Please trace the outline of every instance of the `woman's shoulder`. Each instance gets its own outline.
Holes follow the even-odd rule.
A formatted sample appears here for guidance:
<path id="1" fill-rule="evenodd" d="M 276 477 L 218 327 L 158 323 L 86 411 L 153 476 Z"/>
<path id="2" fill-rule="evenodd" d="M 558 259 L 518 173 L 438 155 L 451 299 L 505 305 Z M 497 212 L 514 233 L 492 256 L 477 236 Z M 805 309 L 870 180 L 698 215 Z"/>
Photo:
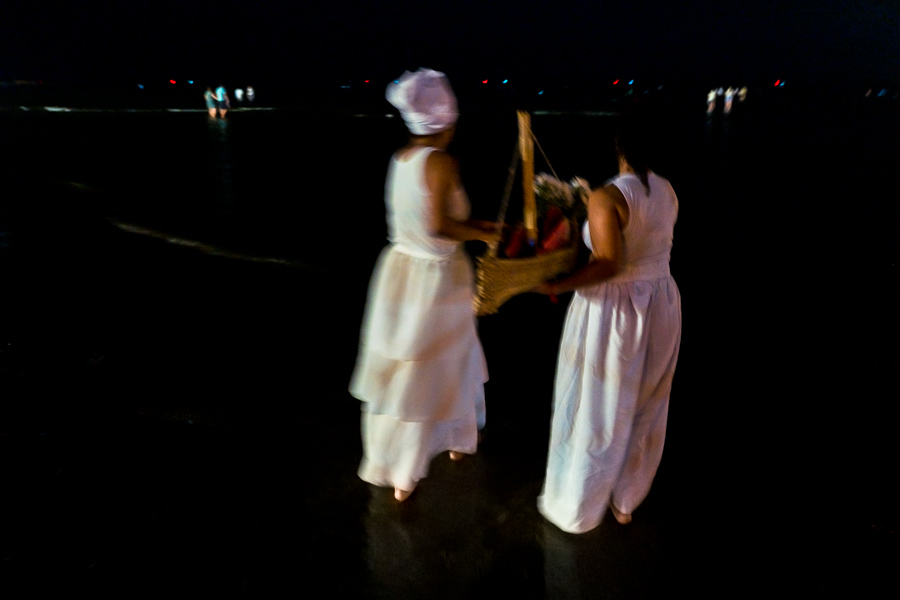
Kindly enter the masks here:
<path id="1" fill-rule="evenodd" d="M 657 183 L 657 186 L 662 185 L 664 189 L 674 194 L 674 190 L 672 185 L 669 179 L 652 171 L 648 171 L 648 178 L 651 183 L 651 188 L 653 187 L 653 183 Z"/>
<path id="2" fill-rule="evenodd" d="M 619 173 L 608 180 L 605 185 L 622 186 L 630 185 L 636 182 L 640 183 L 640 177 L 636 173 L 630 172 L 625 173 Z"/>
<path id="3" fill-rule="evenodd" d="M 404 146 L 396 151 L 392 157 L 393 161 L 404 163 L 410 162 L 417 158 L 424 158 L 429 162 L 433 161 L 432 157 L 437 154 L 445 154 L 437 148 L 426 146 Z"/>
<path id="4" fill-rule="evenodd" d="M 620 194 L 630 193 L 633 188 L 643 187 L 643 184 L 638 176 L 633 173 L 620 173 L 608 180 L 603 187 L 615 190 L 613 193 L 615 195 L 616 190 Z"/>
<path id="5" fill-rule="evenodd" d="M 431 152 L 427 154 L 425 165 L 427 171 L 435 173 L 444 173 L 451 174 L 457 172 L 458 166 L 455 158 L 443 150 L 436 148 L 430 148 Z"/>
<path id="6" fill-rule="evenodd" d="M 623 188 L 618 185 L 618 176 L 606 182 L 603 186 L 595 189 L 590 196 L 590 200 L 600 205 L 618 206 L 623 204 L 628 205 Z"/>

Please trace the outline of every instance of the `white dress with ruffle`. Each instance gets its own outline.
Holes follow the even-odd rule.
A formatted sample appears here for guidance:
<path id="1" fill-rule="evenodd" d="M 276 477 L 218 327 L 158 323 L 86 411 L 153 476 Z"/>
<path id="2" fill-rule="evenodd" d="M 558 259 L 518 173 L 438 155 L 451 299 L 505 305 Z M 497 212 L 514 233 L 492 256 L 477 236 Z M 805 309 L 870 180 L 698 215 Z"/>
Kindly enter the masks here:
<path id="1" fill-rule="evenodd" d="M 434 148 L 417 149 L 403 160 L 392 157 L 385 185 L 389 243 L 379 256 L 370 284 L 360 339 L 360 348 L 349 392 L 362 402 L 363 457 L 358 473 L 362 479 L 375 485 L 411 490 L 427 475 L 429 464 L 436 455 L 449 450 L 469 454 L 476 452 L 478 431 L 485 423 L 484 384 L 487 380 L 486 360 L 477 333 L 473 307 L 474 275 L 471 262 L 461 243 L 429 235 L 427 226 L 432 210 L 432 198 L 425 181 L 425 162 Z M 455 189 L 448 201 L 448 216 L 461 221 L 468 219 L 471 207 L 462 189 Z"/>
<path id="2" fill-rule="evenodd" d="M 665 438 L 669 399 L 681 337 L 681 307 L 679 290 L 668 268 L 678 201 L 668 180 L 649 172 L 650 196 L 637 176 L 629 174 L 617 177 L 610 181 L 623 193 L 630 209 L 629 220 L 623 233 L 624 257 L 622 270 L 610 280 L 577 291 L 570 302 L 560 345 L 554 391 L 554 403 L 546 478 L 538 503 L 539 511 L 560 529 L 579 534 L 599 526 L 609 502 L 628 515 L 646 498 L 660 462 Z M 584 239 L 591 246 L 586 224 Z"/>

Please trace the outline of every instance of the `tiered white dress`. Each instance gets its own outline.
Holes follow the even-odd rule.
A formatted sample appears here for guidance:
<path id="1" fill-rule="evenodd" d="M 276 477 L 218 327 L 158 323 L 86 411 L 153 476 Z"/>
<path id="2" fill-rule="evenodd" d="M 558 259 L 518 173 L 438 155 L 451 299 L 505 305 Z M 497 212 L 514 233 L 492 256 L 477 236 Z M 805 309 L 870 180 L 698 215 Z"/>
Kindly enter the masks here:
<path id="1" fill-rule="evenodd" d="M 669 181 L 649 172 L 650 196 L 637 176 L 628 174 L 610 180 L 626 197 L 630 213 L 624 236 L 623 270 L 613 278 L 575 293 L 569 306 L 560 347 L 554 391 L 554 404 L 546 479 L 538 503 L 541 514 L 564 531 L 580 534 L 599 525 L 611 500 L 619 511 L 630 514 L 646 498 L 662 457 L 669 399 L 681 337 L 681 296 L 668 268 L 678 201 Z M 590 247 L 590 238 L 585 227 L 585 241 Z"/>
<path id="2" fill-rule="evenodd" d="M 403 160 L 391 158 L 386 185 L 386 205 L 390 245 L 381 252 L 371 280 L 360 339 L 360 348 L 349 391 L 362 402 L 363 457 L 358 474 L 369 483 L 411 491 L 428 472 L 429 463 L 436 455 L 449 450 L 470 454 L 476 452 L 478 430 L 485 425 L 484 384 L 487 380 L 486 360 L 477 333 L 473 307 L 474 275 L 471 263 L 461 243 L 429 235 L 427 225 L 433 202 L 425 181 L 425 162 L 434 148 L 419 148 Z M 449 216 L 460 221 L 468 219 L 471 207 L 462 189 L 455 189 L 448 202 Z"/>

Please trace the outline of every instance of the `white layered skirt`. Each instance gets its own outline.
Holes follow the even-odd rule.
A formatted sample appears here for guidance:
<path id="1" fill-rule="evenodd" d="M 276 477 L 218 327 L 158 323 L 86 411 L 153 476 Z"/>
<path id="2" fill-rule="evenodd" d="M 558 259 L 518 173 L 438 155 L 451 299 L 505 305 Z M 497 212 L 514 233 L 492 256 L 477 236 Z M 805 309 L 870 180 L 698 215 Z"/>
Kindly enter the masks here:
<path id="1" fill-rule="evenodd" d="M 618 510 L 630 514 L 647 495 L 661 459 L 666 430 L 669 398 L 680 343 L 681 325 L 680 293 L 673 279 L 668 275 L 650 280 L 630 280 L 627 276 L 576 293 L 570 303 L 563 331 L 556 374 L 551 435 L 545 483 L 537 504 L 541 513 L 562 530 L 573 533 L 583 533 L 599 525 L 611 500 Z"/>
<path id="2" fill-rule="evenodd" d="M 474 276 L 470 261 L 461 248 L 448 257 L 433 257 L 390 245 L 379 257 L 371 282 L 360 339 L 360 349 L 349 392 L 362 401 L 362 431 L 364 455 L 358 474 L 363 480 L 376 485 L 412 490 L 418 481 L 427 475 L 430 462 L 440 453 L 450 450 L 470 454 L 476 452 L 478 431 L 485 424 L 484 384 L 487 380 L 486 361 L 477 333 L 473 308 Z"/>

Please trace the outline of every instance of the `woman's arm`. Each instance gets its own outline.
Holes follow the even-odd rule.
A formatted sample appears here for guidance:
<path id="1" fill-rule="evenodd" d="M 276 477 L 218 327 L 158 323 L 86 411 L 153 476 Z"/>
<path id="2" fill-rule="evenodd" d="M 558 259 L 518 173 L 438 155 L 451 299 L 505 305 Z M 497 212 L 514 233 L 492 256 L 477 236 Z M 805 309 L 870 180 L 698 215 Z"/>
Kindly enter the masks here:
<path id="1" fill-rule="evenodd" d="M 453 219 L 447 215 L 447 206 L 449 197 L 455 187 L 459 185 L 458 169 L 454 160 L 444 152 L 431 152 L 426 161 L 426 182 L 431 192 L 433 201 L 432 212 L 429 224 L 429 234 L 457 241 L 481 240 L 489 243 L 493 242 L 497 237 L 496 227 L 492 224 L 488 225 L 480 221 L 471 221 L 461 222 Z"/>
<path id="2" fill-rule="evenodd" d="M 612 277 L 618 273 L 622 256 L 622 231 L 628 218 L 628 208 L 624 196 L 615 186 L 609 185 L 592 192 L 588 202 L 588 215 L 589 231 L 593 250 L 591 262 L 581 268 L 557 281 L 548 281 L 536 287 L 534 291 L 550 295 L 555 295 L 592 285 Z"/>

